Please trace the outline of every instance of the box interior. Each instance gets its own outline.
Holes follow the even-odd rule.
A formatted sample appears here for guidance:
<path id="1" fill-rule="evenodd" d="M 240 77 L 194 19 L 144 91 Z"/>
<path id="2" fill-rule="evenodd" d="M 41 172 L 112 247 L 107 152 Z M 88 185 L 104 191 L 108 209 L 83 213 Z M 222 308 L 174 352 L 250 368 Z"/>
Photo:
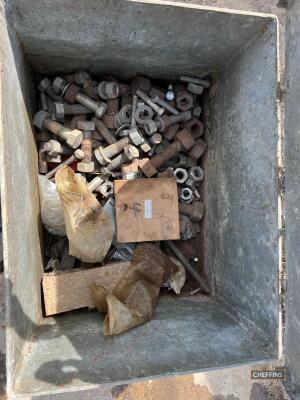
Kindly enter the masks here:
<path id="1" fill-rule="evenodd" d="M 7 357 L 8 391 L 16 393 L 59 391 L 63 384 L 64 389 L 132 380 L 172 373 L 183 373 L 276 357 L 278 329 L 278 262 L 277 173 L 276 155 L 278 138 L 276 97 L 277 79 L 277 22 L 273 16 L 235 13 L 173 3 L 124 1 L 120 2 L 71 0 L 55 1 L 11 0 L 1 5 L 0 44 L 3 57 L 1 61 L 1 167 L 5 274 L 8 297 L 7 304 L 8 329 L 7 338 Z M 203 116 L 206 126 L 205 140 L 209 146 L 203 161 L 206 175 L 203 192 L 206 211 L 198 246 L 201 257 L 199 268 L 209 281 L 214 292 L 210 299 L 201 296 L 161 297 L 152 321 L 118 337 L 104 338 L 101 331 L 101 314 L 80 311 L 43 320 L 41 304 L 41 279 L 43 271 L 42 241 L 37 182 L 37 155 L 32 123 L 36 102 L 33 80 L 34 73 L 56 75 L 83 67 L 96 75 L 114 74 L 126 80 L 138 74 L 167 81 L 177 79 L 182 75 L 200 76 L 210 74 L 214 82 L 207 99 Z"/>

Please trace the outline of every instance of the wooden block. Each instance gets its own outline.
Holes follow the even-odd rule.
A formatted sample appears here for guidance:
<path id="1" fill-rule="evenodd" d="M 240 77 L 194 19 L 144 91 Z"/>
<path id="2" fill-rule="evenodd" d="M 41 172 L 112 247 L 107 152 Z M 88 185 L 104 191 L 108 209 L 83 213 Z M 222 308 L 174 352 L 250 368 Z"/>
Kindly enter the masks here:
<path id="1" fill-rule="evenodd" d="M 96 268 L 55 273 L 44 273 L 42 283 L 44 297 L 45 309 L 47 316 L 60 313 L 85 307 L 93 307 L 94 305 L 91 294 L 91 290 L 90 288 L 92 284 L 103 285 L 108 291 L 115 286 L 128 270 L 130 266 L 130 262 L 123 262 L 110 264 L 105 266 Z"/>
<path id="2" fill-rule="evenodd" d="M 160 179 L 156 178 L 154 179 L 114 180 L 114 186 L 117 229 L 117 241 L 121 243 L 163 240 L 175 240 L 180 238 L 177 184 L 175 178 L 166 178 Z"/>

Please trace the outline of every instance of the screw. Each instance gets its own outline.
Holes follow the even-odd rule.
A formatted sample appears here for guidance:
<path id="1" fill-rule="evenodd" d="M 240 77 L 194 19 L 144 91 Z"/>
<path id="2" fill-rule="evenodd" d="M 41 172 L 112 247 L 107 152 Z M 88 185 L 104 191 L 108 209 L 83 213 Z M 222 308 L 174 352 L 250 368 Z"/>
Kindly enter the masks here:
<path id="1" fill-rule="evenodd" d="M 172 114 L 174 115 L 178 115 L 179 113 L 179 111 L 167 102 L 160 97 L 161 96 L 156 95 L 155 97 L 152 97 L 152 101 L 158 104 L 162 107 L 163 107 L 167 110 Z"/>
<path id="2" fill-rule="evenodd" d="M 177 108 L 181 110 L 182 111 L 186 111 L 190 110 L 193 106 L 193 95 L 185 90 L 183 89 L 179 89 L 176 95 L 176 102 Z"/>
<path id="3" fill-rule="evenodd" d="M 83 135 L 81 131 L 77 129 L 71 130 L 65 127 L 61 124 L 56 121 L 51 120 L 48 112 L 41 110 L 35 114 L 33 124 L 40 129 L 47 129 L 67 142 L 68 145 L 74 149 L 76 149 L 82 143 Z"/>
<path id="4" fill-rule="evenodd" d="M 164 108 L 159 107 L 158 105 L 154 103 L 148 95 L 141 90 L 137 90 L 136 93 L 139 97 L 155 111 L 158 115 L 162 115 L 164 112 L 165 111 Z"/>
<path id="5" fill-rule="evenodd" d="M 199 201 L 196 201 L 191 204 L 184 203 L 180 203 L 178 204 L 179 208 L 179 211 L 183 214 L 190 216 L 191 219 L 195 221 L 199 221 L 202 220 L 204 213 L 204 207 L 203 203 Z"/>
<path id="6" fill-rule="evenodd" d="M 104 148 L 100 146 L 95 150 L 94 154 L 98 161 L 101 165 L 105 165 L 109 164 L 112 160 L 110 159 L 122 151 L 130 142 L 130 138 L 128 137 L 124 137 L 118 141 Z"/>
<path id="7" fill-rule="evenodd" d="M 179 79 L 183 82 L 192 83 L 200 85 L 206 88 L 209 88 L 210 86 L 210 82 L 207 80 L 205 80 L 200 78 L 196 78 L 185 76 L 183 76 Z"/>
<path id="8" fill-rule="evenodd" d="M 95 129 L 95 122 L 91 121 L 78 121 L 77 127 L 78 126 L 83 132 L 83 139 L 81 145 L 81 149 L 84 153 L 84 157 L 81 162 L 77 163 L 77 170 L 80 172 L 86 173 L 90 173 L 94 171 L 94 163 L 92 160 L 92 142 L 93 132 Z"/>
<path id="9" fill-rule="evenodd" d="M 63 167 L 69 165 L 73 163 L 74 161 L 83 159 L 84 158 L 84 154 L 81 149 L 77 149 L 74 153 L 73 155 L 72 155 L 55 168 L 53 169 L 44 176 L 48 179 L 51 179 L 56 173 L 59 170 Z"/>

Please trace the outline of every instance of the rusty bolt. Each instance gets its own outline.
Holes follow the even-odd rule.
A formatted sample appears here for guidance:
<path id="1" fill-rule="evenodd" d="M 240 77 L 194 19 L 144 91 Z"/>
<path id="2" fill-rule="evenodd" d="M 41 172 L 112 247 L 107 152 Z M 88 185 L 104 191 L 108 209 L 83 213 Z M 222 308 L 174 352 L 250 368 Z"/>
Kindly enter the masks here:
<path id="1" fill-rule="evenodd" d="M 204 207 L 203 203 L 199 201 L 196 201 L 191 204 L 179 203 L 179 209 L 180 213 L 187 215 L 193 220 L 195 221 L 199 221 L 202 220 L 204 213 Z"/>
<path id="2" fill-rule="evenodd" d="M 83 131 L 83 139 L 81 145 L 81 149 L 84 153 L 84 157 L 81 162 L 80 161 L 77 165 L 77 170 L 80 172 L 86 173 L 90 173 L 94 171 L 94 163 L 92 160 L 92 142 L 93 132 L 95 129 L 95 122 L 91 121 L 79 121 L 77 126 Z"/>
<path id="3" fill-rule="evenodd" d="M 137 90 L 141 90 L 146 93 L 148 94 L 151 88 L 151 83 L 149 79 L 142 76 L 137 76 L 131 80 L 131 93 L 132 95 L 136 93 Z"/>
<path id="4" fill-rule="evenodd" d="M 74 153 L 73 155 L 72 155 L 55 168 L 46 174 L 45 176 L 47 179 L 51 179 L 56 173 L 59 170 L 63 167 L 69 165 L 73 163 L 74 161 L 83 159 L 84 158 L 84 154 L 81 149 L 77 149 Z"/>
<path id="5" fill-rule="evenodd" d="M 203 87 L 208 88 L 210 87 L 210 82 L 207 80 L 199 78 L 190 77 L 186 76 L 183 76 L 179 79 L 183 82 L 192 83 L 203 86 Z"/>
<path id="6" fill-rule="evenodd" d="M 181 89 L 177 92 L 176 97 L 176 104 L 178 109 L 182 111 L 187 111 L 193 108 L 193 95 L 185 90 Z"/>
<path id="7" fill-rule="evenodd" d="M 195 141 L 191 133 L 186 129 L 181 129 L 175 136 L 175 138 L 181 142 L 183 148 L 187 151 L 191 149 L 195 144 Z"/>
<path id="8" fill-rule="evenodd" d="M 109 144 L 115 143 L 116 141 L 116 139 L 114 135 L 110 132 L 102 121 L 96 118 L 95 119 L 95 125 L 97 130 L 100 134 L 103 139 Z"/>
<path id="9" fill-rule="evenodd" d="M 203 154 L 206 149 L 206 143 L 201 139 L 197 139 L 196 143 L 195 144 L 191 149 L 188 154 L 188 156 L 192 158 L 197 160 Z"/>
<path id="10" fill-rule="evenodd" d="M 188 121 L 184 124 L 184 128 L 188 129 L 192 134 L 194 138 L 195 139 L 196 139 L 202 136 L 204 129 L 204 124 L 200 121 L 198 119 L 192 118 L 192 119 Z"/>
<path id="11" fill-rule="evenodd" d="M 189 188 L 187 187 L 183 187 L 180 194 L 180 198 L 182 202 L 191 203 L 193 200 L 193 191 Z"/>
<path id="12" fill-rule="evenodd" d="M 122 96 L 129 96 L 130 94 L 130 86 L 126 84 L 118 82 L 119 90 L 119 94 Z"/>
<path id="13" fill-rule="evenodd" d="M 70 84 L 65 90 L 64 95 L 67 102 L 71 104 L 77 102 L 79 103 L 93 112 L 97 118 L 101 119 L 105 113 L 107 109 L 107 104 L 103 102 L 99 103 L 98 103 L 92 99 L 80 92 L 80 87 L 74 84 Z"/>
<path id="14" fill-rule="evenodd" d="M 188 174 L 186 170 L 182 168 L 177 168 L 174 170 L 174 174 L 176 178 L 177 183 L 179 184 L 183 184 L 188 178 Z"/>
<path id="15" fill-rule="evenodd" d="M 203 169 L 199 166 L 194 166 L 190 168 L 188 172 L 188 176 L 194 180 L 195 182 L 199 182 L 203 180 L 204 178 L 204 173 Z"/>
<path id="16" fill-rule="evenodd" d="M 130 142 L 130 138 L 128 137 L 124 137 L 118 141 L 104 148 L 100 145 L 95 151 L 95 156 L 98 161 L 101 165 L 105 165 L 109 164 L 112 160 L 110 159 L 112 158 L 119 153 L 122 152 L 126 145 L 127 146 Z"/>
<path id="17" fill-rule="evenodd" d="M 91 113 L 91 111 L 85 107 L 79 104 L 66 104 L 59 102 L 55 102 L 54 105 L 54 112 L 57 118 L 62 119 L 67 115 L 78 115 L 87 114 Z"/>
<path id="18" fill-rule="evenodd" d="M 101 168 L 100 172 L 104 175 L 110 175 L 112 171 L 116 170 L 120 168 L 122 164 L 123 164 L 129 161 L 127 160 L 132 160 L 139 157 L 139 153 L 138 149 L 134 146 L 129 144 L 124 148 L 124 152 L 120 154 L 116 157 L 106 166 Z"/>
<path id="19" fill-rule="evenodd" d="M 42 174 L 46 174 L 48 171 L 48 166 L 46 154 L 44 147 L 45 142 L 43 141 L 39 141 L 38 144 L 38 165 L 39 173 Z"/>
<path id="20" fill-rule="evenodd" d="M 72 154 L 72 150 L 66 146 L 64 146 L 59 142 L 55 140 L 52 139 L 45 143 L 44 148 L 48 155 L 52 157 L 55 157 L 61 154 L 68 155 Z"/>
<path id="21" fill-rule="evenodd" d="M 153 97 L 152 96 L 152 101 L 164 108 L 172 114 L 174 115 L 178 115 L 179 113 L 179 111 L 174 107 L 166 101 L 161 98 L 161 97 L 157 95 Z"/>
<path id="22" fill-rule="evenodd" d="M 45 93 L 54 101 L 60 101 L 61 99 L 61 97 L 54 92 L 51 85 L 51 81 L 49 78 L 45 78 L 41 81 L 40 81 L 37 87 L 40 92 Z"/>
<path id="23" fill-rule="evenodd" d="M 136 118 L 135 113 L 137 109 L 138 102 L 138 98 L 137 95 L 133 95 L 132 99 L 132 103 L 131 116 L 130 128 L 132 128 L 136 127 Z"/>
<path id="24" fill-rule="evenodd" d="M 71 130 L 65 127 L 61 124 L 56 121 L 51 120 L 48 112 L 41 110 L 35 114 L 33 124 L 40 129 L 47 129 L 67 142 L 68 145 L 74 149 L 76 149 L 82 143 L 83 135 L 81 131 L 77 129 Z"/>
<path id="25" fill-rule="evenodd" d="M 141 90 L 137 90 L 136 93 L 143 101 L 155 111 L 158 115 L 162 115 L 164 113 L 165 109 L 161 107 L 154 103 L 151 99 L 146 93 Z"/>
<path id="26" fill-rule="evenodd" d="M 149 96 L 152 98 L 157 96 L 163 99 L 165 98 L 165 93 L 163 89 L 156 87 L 154 87 L 152 86 L 149 92 Z"/>
<path id="27" fill-rule="evenodd" d="M 175 125 L 170 125 L 166 130 L 164 134 L 164 138 L 165 138 L 170 141 L 173 140 L 176 134 L 179 130 L 180 129 L 180 125 L 178 124 L 173 124 Z"/>
<path id="28" fill-rule="evenodd" d="M 98 90 L 99 95 L 101 98 L 106 100 L 109 99 L 114 99 L 118 97 L 119 95 L 119 87 L 117 83 L 115 82 L 111 82 L 103 81 L 99 83 Z"/>

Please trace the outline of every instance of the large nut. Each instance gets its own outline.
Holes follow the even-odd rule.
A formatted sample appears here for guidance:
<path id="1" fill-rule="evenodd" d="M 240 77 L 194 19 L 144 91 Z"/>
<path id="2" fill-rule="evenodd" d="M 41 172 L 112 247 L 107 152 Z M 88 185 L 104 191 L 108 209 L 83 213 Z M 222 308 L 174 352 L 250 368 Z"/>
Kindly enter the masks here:
<path id="1" fill-rule="evenodd" d="M 184 128 L 188 129 L 192 134 L 194 138 L 195 139 L 196 139 L 202 136 L 204 129 L 204 124 L 200 121 L 197 119 L 193 118 L 184 124 Z"/>
<path id="2" fill-rule="evenodd" d="M 181 201 L 188 203 L 191 203 L 193 200 L 193 191 L 189 188 L 185 187 L 181 189 L 180 197 Z"/>
<path id="3" fill-rule="evenodd" d="M 136 127 L 129 129 L 129 134 L 130 138 L 134 145 L 138 146 L 144 143 L 144 139 L 140 132 L 139 131 Z"/>
<path id="4" fill-rule="evenodd" d="M 37 128 L 42 129 L 43 125 L 45 119 L 50 117 L 49 113 L 43 110 L 39 110 L 35 115 L 33 121 L 33 123 Z"/>
<path id="5" fill-rule="evenodd" d="M 188 156 L 196 160 L 203 154 L 206 149 L 206 143 L 201 139 L 197 139 L 196 143 L 195 144 L 191 149 L 188 154 Z"/>
<path id="6" fill-rule="evenodd" d="M 195 144 L 195 141 L 191 133 L 186 129 L 183 129 L 177 133 L 175 137 L 176 137 L 176 139 L 180 141 L 184 149 L 187 151 L 192 148 Z"/>
<path id="7" fill-rule="evenodd" d="M 66 85 L 66 81 L 62 78 L 60 77 L 56 77 L 53 82 L 52 85 L 53 91 L 57 94 L 61 94 L 63 90 Z"/>
<path id="8" fill-rule="evenodd" d="M 203 91 L 203 86 L 190 82 L 191 83 L 188 83 L 187 87 L 187 91 L 189 91 L 189 92 L 197 95 L 201 95 Z"/>
<path id="9" fill-rule="evenodd" d="M 75 149 L 79 147 L 83 139 L 83 135 L 82 131 L 78 130 L 79 129 L 74 129 L 68 133 L 67 143 L 71 148 Z"/>
<path id="10" fill-rule="evenodd" d="M 129 160 L 132 160 L 139 157 L 139 151 L 135 146 L 128 144 L 130 145 L 125 146 L 124 151 L 124 153 Z"/>
<path id="11" fill-rule="evenodd" d="M 90 173 L 94 171 L 94 162 L 78 162 L 77 165 L 77 170 L 80 172 L 86 173 Z"/>
<path id="12" fill-rule="evenodd" d="M 181 90 L 177 93 L 176 98 L 176 104 L 178 109 L 182 111 L 187 111 L 193 108 L 193 95 L 190 93 L 184 90 Z"/>
<path id="13" fill-rule="evenodd" d="M 51 87 L 51 80 L 49 78 L 45 78 L 38 84 L 37 89 L 41 92 L 45 92 L 49 87 L 50 85 Z"/>
<path id="14" fill-rule="evenodd" d="M 144 128 L 147 135 L 151 136 L 152 135 L 156 132 L 157 132 L 157 126 L 156 122 L 150 119 L 149 121 L 148 119 L 144 125 Z"/>
<path id="15" fill-rule="evenodd" d="M 151 120 L 153 116 L 153 112 L 152 108 L 144 104 L 138 106 L 135 112 L 135 119 L 138 124 L 144 125 L 147 121 Z"/>
<path id="16" fill-rule="evenodd" d="M 78 121 L 77 124 L 77 128 L 84 131 L 94 131 L 95 129 L 95 121 Z"/>
<path id="17" fill-rule="evenodd" d="M 188 178 L 188 174 L 186 170 L 182 168 L 177 168 L 174 170 L 174 174 L 176 178 L 177 183 L 179 184 L 183 184 Z"/>
<path id="18" fill-rule="evenodd" d="M 194 166 L 190 168 L 188 172 L 188 176 L 194 180 L 195 182 L 199 182 L 203 180 L 204 178 L 204 173 L 203 169 L 199 166 Z"/>

